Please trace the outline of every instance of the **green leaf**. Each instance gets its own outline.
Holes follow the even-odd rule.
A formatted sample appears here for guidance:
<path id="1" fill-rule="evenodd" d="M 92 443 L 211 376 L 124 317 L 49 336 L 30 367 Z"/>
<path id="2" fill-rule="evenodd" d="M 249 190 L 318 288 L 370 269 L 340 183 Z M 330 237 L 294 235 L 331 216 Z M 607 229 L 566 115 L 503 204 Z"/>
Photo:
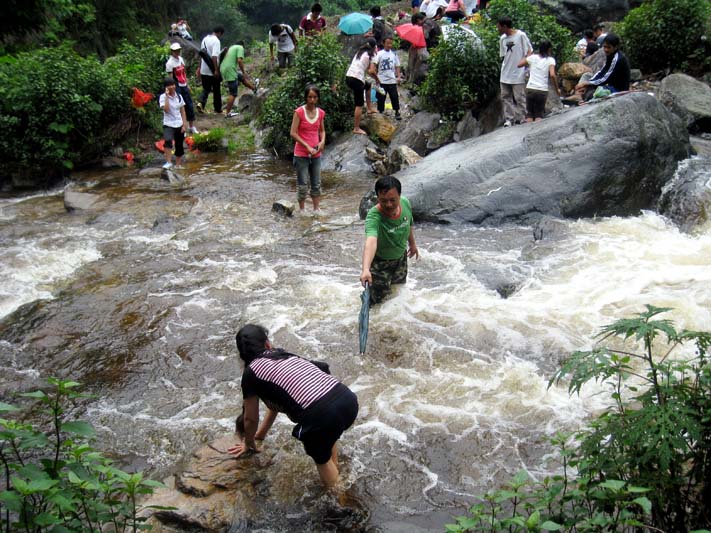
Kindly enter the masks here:
<path id="1" fill-rule="evenodd" d="M 60 482 L 57 480 L 45 479 L 36 480 L 30 481 L 28 488 L 32 493 L 46 491 Z"/>
<path id="2" fill-rule="evenodd" d="M 540 527 L 544 530 L 549 531 L 556 531 L 560 530 L 563 526 L 552 521 L 548 520 L 548 521 L 543 522 Z"/>
<path id="3" fill-rule="evenodd" d="M 46 399 L 47 395 L 42 391 L 33 391 L 35 392 L 24 393 L 20 393 L 19 396 L 38 399 Z"/>
<path id="4" fill-rule="evenodd" d="M 0 402 L 0 412 L 5 412 L 18 411 L 21 410 L 17 407 L 10 404 L 4 403 L 6 402 Z"/>
<path id="5" fill-rule="evenodd" d="M 539 511 L 535 511 L 535 512 L 531 514 L 528 518 L 525 523 L 526 527 L 530 530 L 535 529 L 538 524 L 539 524 L 541 516 Z"/>
<path id="6" fill-rule="evenodd" d="M 620 491 L 626 484 L 626 482 L 618 480 L 607 480 L 599 484 L 600 488 L 601 487 L 609 489 L 616 493 Z"/>
<path id="7" fill-rule="evenodd" d="M 62 431 L 69 433 L 80 435 L 86 437 L 93 437 L 96 433 L 93 427 L 90 423 L 83 421 L 73 421 L 69 422 L 62 423 L 60 427 Z"/>
<path id="8" fill-rule="evenodd" d="M 165 488 L 166 486 L 165 484 L 159 481 L 147 479 L 141 482 L 141 485 L 158 488 Z"/>
<path id="9" fill-rule="evenodd" d="M 634 503 L 640 506 L 646 514 L 651 514 L 652 507 L 652 503 L 651 502 L 648 498 L 644 497 L 641 497 L 634 499 L 632 503 Z"/>
<path id="10" fill-rule="evenodd" d="M 23 499 L 17 492 L 13 491 L 4 491 L 0 493 L 0 500 L 9 510 L 18 512 L 22 509 Z"/>
<path id="11" fill-rule="evenodd" d="M 61 519 L 56 516 L 46 512 L 42 512 L 34 516 L 34 522 L 38 525 L 45 527 L 55 524 L 60 523 Z"/>

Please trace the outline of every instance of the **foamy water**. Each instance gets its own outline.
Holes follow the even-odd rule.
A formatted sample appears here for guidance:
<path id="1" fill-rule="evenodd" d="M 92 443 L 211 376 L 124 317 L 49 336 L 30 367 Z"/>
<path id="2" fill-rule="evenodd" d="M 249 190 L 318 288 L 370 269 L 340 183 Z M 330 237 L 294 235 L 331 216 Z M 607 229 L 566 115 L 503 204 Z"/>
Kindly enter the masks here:
<path id="1" fill-rule="evenodd" d="M 276 345 L 309 358 L 329 361 L 333 372 L 358 394 L 361 413 L 342 441 L 345 484 L 368 499 L 374 526 L 402 520 L 426 529 L 465 509 L 473 496 L 501 483 L 522 468 L 539 478 L 557 467 L 545 460 L 553 452 L 547 440 L 558 432 L 574 431 L 606 403 L 597 386 L 586 387 L 580 397 L 570 397 L 565 386 L 546 387 L 551 375 L 570 351 L 592 347 L 600 327 L 653 305 L 675 308 L 668 316 L 680 327 L 706 330 L 711 322 L 711 232 L 686 235 L 658 215 L 565 222 L 561 234 L 534 243 L 530 227 L 485 228 L 420 225 L 415 229 L 422 259 L 410 262 L 409 282 L 371 313 L 367 355 L 358 356 L 359 273 L 363 226 L 353 218 L 358 196 L 370 185 L 337 181 L 326 190 L 324 218 L 283 219 L 269 213 L 262 205 L 284 195 L 285 176 L 252 183 L 239 177 L 249 202 L 237 205 L 230 200 L 230 176 L 208 176 L 219 195 L 200 198 L 187 216 L 157 233 L 141 220 L 108 231 L 91 226 L 91 219 L 69 218 L 54 206 L 46 218 L 23 219 L 22 211 L 0 227 L 6 247 L 0 253 L 3 298 L 0 311 L 7 327 L 17 306 L 39 298 L 62 298 L 44 311 L 50 325 L 37 332 L 13 332 L 17 342 L 0 341 L 3 365 L 17 375 L 48 372 L 54 358 L 73 350 L 53 368 L 102 376 L 94 382 L 101 398 L 87 407 L 86 416 L 97 426 L 103 445 L 119 454 L 138 457 L 157 472 L 168 472 L 195 448 L 230 430 L 241 405 L 240 366 L 234 345 L 234 331 L 249 321 L 267 326 Z M 292 424 L 280 416 L 265 446 L 277 452 L 275 463 L 263 471 L 274 498 L 291 503 L 319 490 L 315 469 L 290 434 Z M 510 282 L 517 288 L 504 300 L 495 289 L 499 283 Z M 33 340 L 43 334 L 63 348 L 54 351 Z M 85 336 L 63 335 L 78 318 Z M 32 228 L 18 239 L 13 228 L 22 222 Z M 90 267 L 93 282 L 86 287 L 80 282 Z M 88 366 L 73 367 L 74 358 L 85 357 Z M 106 359 L 96 363 L 95 349 Z"/>

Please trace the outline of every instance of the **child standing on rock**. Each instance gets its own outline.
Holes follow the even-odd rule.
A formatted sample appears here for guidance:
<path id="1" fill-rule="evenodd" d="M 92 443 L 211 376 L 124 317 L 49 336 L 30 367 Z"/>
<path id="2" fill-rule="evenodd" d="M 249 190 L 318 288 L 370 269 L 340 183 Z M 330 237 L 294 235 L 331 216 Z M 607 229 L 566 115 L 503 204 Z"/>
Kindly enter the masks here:
<path id="1" fill-rule="evenodd" d="M 527 65 L 530 67 L 530 75 L 528 83 L 526 87 L 526 101 L 527 111 L 526 122 L 539 121 L 544 117 L 547 98 L 549 90 L 549 79 L 551 81 L 556 92 L 560 97 L 560 92 L 555 71 L 556 60 L 550 55 L 552 50 L 552 42 L 543 40 L 540 44 L 538 53 L 525 57 L 519 62 L 518 66 L 523 67 Z"/>
<path id="2" fill-rule="evenodd" d="M 185 111 L 185 102 L 178 92 L 177 94 L 175 82 L 172 78 L 168 78 L 164 81 L 165 91 L 159 98 L 159 104 L 163 112 L 164 146 L 164 153 L 166 161 L 162 168 L 168 169 L 172 167 L 172 151 L 175 142 L 175 164 L 180 167 L 184 153 L 183 143 L 185 132 L 185 125 L 187 122 Z"/>

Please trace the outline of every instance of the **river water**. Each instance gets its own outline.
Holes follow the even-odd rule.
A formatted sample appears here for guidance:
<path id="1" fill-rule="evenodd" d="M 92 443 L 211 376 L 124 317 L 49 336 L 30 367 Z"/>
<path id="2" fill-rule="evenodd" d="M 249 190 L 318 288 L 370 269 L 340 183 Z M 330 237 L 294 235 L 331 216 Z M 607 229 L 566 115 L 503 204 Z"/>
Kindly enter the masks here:
<path id="1" fill-rule="evenodd" d="M 372 178 L 325 174 L 323 216 L 284 218 L 269 211 L 273 201 L 296 196 L 291 165 L 255 154 L 234 160 L 206 159 L 188 164 L 182 186 L 142 176 L 129 169 L 78 176 L 102 199 L 99 206 L 89 212 L 66 214 L 61 191 L 0 200 L 0 392 L 34 389 L 47 376 L 73 377 L 97 396 L 76 409 L 97 427 L 101 446 L 136 467 L 148 468 L 158 477 L 170 474 L 191 451 L 230 430 L 241 403 L 234 334 L 243 323 L 256 322 L 268 327 L 277 346 L 331 364 L 332 371 L 358 394 L 361 407 L 357 421 L 341 440 L 344 485 L 365 514 L 359 526 L 374 530 L 437 530 L 468 507 L 474 496 L 501 484 L 522 468 L 538 479 L 554 468 L 545 461 L 552 450 L 547 440 L 558 431 L 573 431 L 605 401 L 592 387 L 580 397 L 569 397 L 564 386 L 547 389 L 548 379 L 568 352 L 592 346 L 598 328 L 651 304 L 676 308 L 670 316 L 681 327 L 707 329 L 711 321 L 711 229 L 685 235 L 659 215 L 562 222 L 554 233 L 535 243 L 531 227 L 513 225 L 497 228 L 417 225 L 416 233 L 422 259 L 411 263 L 408 284 L 372 313 L 367 355 L 358 356 L 359 276 L 364 224 L 357 217 L 358 200 L 372 185 Z M 315 469 L 291 437 L 287 419 L 277 422 L 266 446 L 282 447 L 279 464 L 261 471 L 274 499 L 308 514 L 309 498 L 320 491 Z M 286 528 L 279 516 L 266 516 L 259 525 L 264 531 Z M 507 299 L 495 289 L 504 285 L 516 288 Z"/>

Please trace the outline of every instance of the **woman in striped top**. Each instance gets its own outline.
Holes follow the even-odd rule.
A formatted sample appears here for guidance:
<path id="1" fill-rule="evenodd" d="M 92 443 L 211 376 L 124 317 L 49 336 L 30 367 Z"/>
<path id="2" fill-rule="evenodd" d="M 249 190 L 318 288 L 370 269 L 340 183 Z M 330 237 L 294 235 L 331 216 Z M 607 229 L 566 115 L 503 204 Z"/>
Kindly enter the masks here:
<path id="1" fill-rule="evenodd" d="M 243 411 L 244 431 L 240 442 L 228 451 L 238 457 L 251 450 L 258 452 L 256 441 L 265 438 L 278 413 L 283 412 L 296 424 L 292 432 L 293 436 L 301 441 L 307 454 L 314 459 L 320 477 L 324 485 L 329 488 L 335 485 L 339 476 L 337 464 L 337 441 L 343 432 L 351 426 L 357 416 L 358 404 L 356 395 L 331 375 L 325 363 L 309 361 L 298 356 L 272 347 L 265 327 L 249 324 L 240 329 L 236 337 L 239 354 L 245 365 L 241 383 L 244 400 Z M 267 405 L 267 414 L 259 425 L 259 399 Z"/>

